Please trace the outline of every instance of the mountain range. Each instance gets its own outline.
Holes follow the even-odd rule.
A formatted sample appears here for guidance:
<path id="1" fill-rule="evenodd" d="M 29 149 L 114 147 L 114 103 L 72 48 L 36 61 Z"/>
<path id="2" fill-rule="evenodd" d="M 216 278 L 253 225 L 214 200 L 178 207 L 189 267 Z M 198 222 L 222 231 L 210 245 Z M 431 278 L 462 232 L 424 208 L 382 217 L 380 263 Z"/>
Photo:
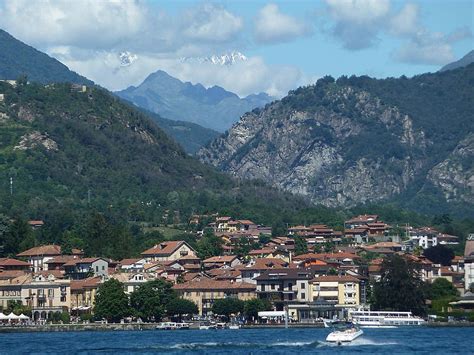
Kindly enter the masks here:
<path id="1" fill-rule="evenodd" d="M 404 77 L 378 80 L 366 76 L 360 77 L 322 78 L 314 85 L 291 91 L 288 96 L 265 107 L 248 113 L 226 133 L 198 152 L 199 159 L 241 178 L 261 179 L 279 188 L 309 197 L 314 202 L 333 207 L 348 207 L 363 203 L 398 201 L 404 206 L 428 213 L 437 213 L 450 210 L 468 216 L 474 205 L 474 63 L 466 67 L 408 78 Z"/>
<path id="2" fill-rule="evenodd" d="M 169 119 L 192 122 L 217 131 L 222 132 L 229 128 L 246 112 L 258 107 L 263 107 L 274 99 L 264 93 L 250 95 L 243 98 L 218 86 L 207 88 L 200 84 L 193 84 L 189 82 L 183 82 L 171 76 L 164 71 L 159 70 L 149 75 L 138 87 L 132 86 L 115 94 L 131 102 L 137 106 L 156 113 Z"/>
<path id="3" fill-rule="evenodd" d="M 474 62 L 474 50 L 472 50 L 460 59 L 454 62 L 448 64 L 444 66 L 440 69 L 440 71 L 444 71 L 451 70 L 464 67 Z"/>

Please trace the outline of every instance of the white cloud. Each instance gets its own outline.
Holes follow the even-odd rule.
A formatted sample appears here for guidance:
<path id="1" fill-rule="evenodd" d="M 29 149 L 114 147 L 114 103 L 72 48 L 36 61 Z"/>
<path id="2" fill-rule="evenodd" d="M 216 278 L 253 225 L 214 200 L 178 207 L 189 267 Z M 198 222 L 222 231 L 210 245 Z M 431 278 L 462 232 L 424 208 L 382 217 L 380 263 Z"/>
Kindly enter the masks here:
<path id="1" fill-rule="evenodd" d="M 351 50 L 358 50 L 370 47 L 377 41 L 378 35 L 382 29 L 387 18 L 390 12 L 390 0 L 325 0 L 328 10 L 330 16 L 334 22 L 332 29 L 332 34 L 337 38 L 342 41 L 344 47 Z"/>
<path id="2" fill-rule="evenodd" d="M 454 60 L 455 58 L 452 47 L 453 43 L 473 36 L 468 29 L 460 29 L 450 34 L 445 34 L 438 32 L 430 32 L 425 29 L 421 29 L 411 36 L 408 42 L 402 45 L 394 54 L 395 58 L 402 62 L 417 64 L 440 65 L 446 64 Z"/>
<path id="3" fill-rule="evenodd" d="M 222 7 L 220 6 L 207 3 L 194 9 L 187 11 L 183 22 L 190 25 L 185 26 L 184 33 L 187 37 L 194 39 L 212 42 L 218 42 L 227 41 L 237 35 L 243 26 L 243 22 L 241 18 L 231 13 Z"/>
<path id="4" fill-rule="evenodd" d="M 415 34 L 420 30 L 419 19 L 419 9 L 416 4 L 408 3 L 401 9 L 399 13 L 394 16 L 390 21 L 390 30 L 392 34 L 397 35 L 410 35 Z"/>
<path id="5" fill-rule="evenodd" d="M 13 1 L 5 1 L 0 9 L 0 25 L 5 28 L 15 36 L 26 42 L 43 47 L 50 45 L 56 46 L 61 45 L 74 46 L 82 48 L 111 48 L 121 42 L 129 40 L 143 31 L 148 21 L 147 9 L 141 2 L 132 0 L 118 1 L 106 1 L 84 0 L 79 1 L 53 0 L 34 1 L 26 0 L 17 0 Z"/>
<path id="6" fill-rule="evenodd" d="M 260 42 L 272 43 L 289 41 L 299 37 L 307 35 L 311 33 L 310 27 L 301 20 L 282 13 L 277 4 L 268 4 L 261 9 L 255 21 L 255 38 Z"/>

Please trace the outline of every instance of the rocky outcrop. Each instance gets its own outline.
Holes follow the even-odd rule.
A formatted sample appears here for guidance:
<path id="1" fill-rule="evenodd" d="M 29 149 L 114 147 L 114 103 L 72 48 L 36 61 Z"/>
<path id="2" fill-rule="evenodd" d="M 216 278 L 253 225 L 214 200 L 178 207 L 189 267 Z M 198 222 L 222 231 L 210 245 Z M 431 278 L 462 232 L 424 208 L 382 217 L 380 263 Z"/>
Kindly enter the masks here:
<path id="1" fill-rule="evenodd" d="M 472 203 L 474 199 L 474 134 L 470 133 L 467 138 L 460 142 L 451 154 L 447 158 L 430 170 L 428 176 L 428 180 L 441 190 L 447 202 L 463 202 Z"/>
<path id="2" fill-rule="evenodd" d="M 58 151 L 58 146 L 56 142 L 47 136 L 47 134 L 42 134 L 38 131 L 34 131 L 21 137 L 19 144 L 14 147 L 14 150 L 26 150 L 34 148 L 40 146 L 44 148 L 49 151 Z"/>
<path id="3" fill-rule="evenodd" d="M 239 177 L 262 179 L 291 192 L 308 196 L 315 202 L 330 206 L 348 206 L 366 202 L 383 200 L 396 195 L 405 190 L 424 166 L 423 152 L 430 143 L 422 130 L 414 129 L 412 119 L 396 107 L 385 105 L 379 99 L 364 91 L 332 85 L 317 104 L 308 106 L 306 110 L 292 110 L 293 97 L 273 104 L 264 109 L 247 114 L 224 135 L 198 153 L 199 159 Z"/>

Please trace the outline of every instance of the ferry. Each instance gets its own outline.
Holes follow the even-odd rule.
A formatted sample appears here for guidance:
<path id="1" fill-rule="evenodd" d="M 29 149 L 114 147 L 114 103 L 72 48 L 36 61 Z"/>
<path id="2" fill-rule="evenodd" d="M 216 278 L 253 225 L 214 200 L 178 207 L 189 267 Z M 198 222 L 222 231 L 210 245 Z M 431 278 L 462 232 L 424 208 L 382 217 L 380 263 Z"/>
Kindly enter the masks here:
<path id="1" fill-rule="evenodd" d="M 183 323 L 169 322 L 163 322 L 156 326 L 157 331 L 158 330 L 177 330 L 190 329 L 190 325 L 191 324 L 182 322 Z"/>
<path id="2" fill-rule="evenodd" d="M 349 319 L 355 324 L 361 327 L 370 328 L 395 328 L 401 326 L 419 326 L 424 324 L 425 320 L 412 314 L 412 312 L 390 311 L 381 311 L 359 310 L 349 311 Z"/>

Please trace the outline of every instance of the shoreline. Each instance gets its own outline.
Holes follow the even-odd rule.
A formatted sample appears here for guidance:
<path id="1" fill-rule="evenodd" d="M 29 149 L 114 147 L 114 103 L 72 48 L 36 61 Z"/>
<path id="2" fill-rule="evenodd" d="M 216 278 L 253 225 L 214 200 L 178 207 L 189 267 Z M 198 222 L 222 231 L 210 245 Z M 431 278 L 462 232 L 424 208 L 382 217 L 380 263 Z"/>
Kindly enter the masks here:
<path id="1" fill-rule="evenodd" d="M 107 331 L 148 331 L 152 330 L 161 331 L 165 330 L 157 330 L 156 327 L 159 323 L 138 323 L 118 324 L 110 323 L 108 324 L 52 324 L 37 326 L 6 326 L 0 327 L 0 333 L 38 332 L 69 332 L 92 331 L 96 332 Z M 420 327 L 431 327 L 435 328 L 442 327 L 474 327 L 474 322 L 431 322 Z M 286 328 L 284 324 L 255 324 L 251 325 L 245 325 L 240 329 L 281 329 Z M 324 324 L 302 324 L 297 323 L 293 324 L 289 324 L 287 328 L 324 328 Z M 198 324 L 192 324 L 189 330 L 198 330 Z M 185 330 L 173 330 L 176 331 L 187 331 Z"/>

